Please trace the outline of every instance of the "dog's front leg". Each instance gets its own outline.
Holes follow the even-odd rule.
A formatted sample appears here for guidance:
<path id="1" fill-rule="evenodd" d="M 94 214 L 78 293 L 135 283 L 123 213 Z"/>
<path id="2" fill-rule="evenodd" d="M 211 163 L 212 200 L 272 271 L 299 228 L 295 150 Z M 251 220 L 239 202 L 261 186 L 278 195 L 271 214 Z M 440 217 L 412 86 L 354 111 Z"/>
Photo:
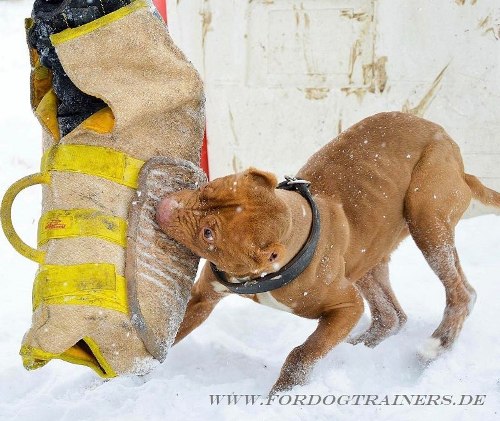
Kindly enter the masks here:
<path id="1" fill-rule="evenodd" d="M 363 312 L 364 307 L 362 299 L 356 290 L 353 287 L 349 294 L 352 298 L 342 304 L 342 307 L 338 307 L 323 314 L 320 318 L 316 329 L 303 344 L 295 348 L 288 356 L 281 370 L 280 376 L 269 393 L 273 394 L 291 389 L 293 386 L 306 383 L 309 375 L 312 370 L 315 363 L 324 356 L 335 346 L 344 340 L 359 320 Z"/>
<path id="2" fill-rule="evenodd" d="M 217 289 L 219 285 L 207 263 L 203 268 L 200 278 L 194 285 L 191 292 L 191 297 L 188 303 L 186 311 L 182 322 L 175 338 L 174 344 L 176 344 L 206 320 L 214 308 L 222 298 L 228 295 L 228 291 L 221 291 Z"/>

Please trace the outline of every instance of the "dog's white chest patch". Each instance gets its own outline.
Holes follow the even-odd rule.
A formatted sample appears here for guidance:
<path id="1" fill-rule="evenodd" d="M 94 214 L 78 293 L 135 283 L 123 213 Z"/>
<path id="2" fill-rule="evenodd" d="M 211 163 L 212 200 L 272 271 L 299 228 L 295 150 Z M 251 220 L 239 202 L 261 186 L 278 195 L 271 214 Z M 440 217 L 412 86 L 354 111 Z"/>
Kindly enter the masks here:
<path id="1" fill-rule="evenodd" d="M 259 303 L 272 308 L 292 313 L 292 309 L 276 300 L 272 295 L 271 292 L 265 292 L 263 293 L 258 293 L 257 292 L 256 297 Z"/>
<path id="2" fill-rule="evenodd" d="M 211 282 L 212 289 L 217 293 L 228 293 L 229 291 L 225 286 L 218 282 L 212 281 L 214 282 Z"/>

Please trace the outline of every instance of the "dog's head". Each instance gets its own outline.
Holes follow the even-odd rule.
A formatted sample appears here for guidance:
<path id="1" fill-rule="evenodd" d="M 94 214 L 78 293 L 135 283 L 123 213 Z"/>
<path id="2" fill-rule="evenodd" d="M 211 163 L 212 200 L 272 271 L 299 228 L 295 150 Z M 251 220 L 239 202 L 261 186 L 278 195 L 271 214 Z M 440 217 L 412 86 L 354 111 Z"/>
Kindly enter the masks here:
<path id="1" fill-rule="evenodd" d="M 190 249 L 195 253 L 215 264 L 220 269 L 237 277 L 254 276 L 258 274 L 274 272 L 282 266 L 285 250 L 281 241 L 291 228 L 291 213 L 276 193 L 277 178 L 272 174 L 251 168 L 244 172 L 214 180 L 197 190 L 182 190 L 165 197 L 158 205 L 156 219 L 161 229 L 170 236 Z"/>

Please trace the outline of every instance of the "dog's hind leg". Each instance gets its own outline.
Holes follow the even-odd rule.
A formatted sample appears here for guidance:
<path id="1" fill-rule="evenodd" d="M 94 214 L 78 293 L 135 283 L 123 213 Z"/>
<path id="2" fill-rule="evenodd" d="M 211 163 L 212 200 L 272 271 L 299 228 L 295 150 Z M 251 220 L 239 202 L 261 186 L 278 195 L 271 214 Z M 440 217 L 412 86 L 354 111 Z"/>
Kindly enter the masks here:
<path id="1" fill-rule="evenodd" d="M 375 347 L 385 339 L 390 336 L 395 334 L 400 330 L 407 320 L 407 316 L 401 307 L 390 285 L 388 264 L 389 259 L 385 258 L 356 283 L 356 285 L 368 303 L 370 309 L 372 320 L 371 324 L 367 331 L 356 337 L 348 339 L 348 342 L 354 345 L 362 343 L 369 347 Z"/>
<path id="2" fill-rule="evenodd" d="M 430 266 L 444 285 L 446 296 L 446 306 L 442 320 L 420 353 L 425 360 L 432 360 L 445 350 L 451 347 L 461 330 L 465 320 L 471 311 L 475 300 L 475 291 L 468 283 L 461 267 L 454 240 L 454 228 L 471 201 L 471 191 L 464 179 L 463 166 L 457 147 L 447 142 L 439 142 L 428 147 L 413 172 L 409 188 L 405 200 L 405 216 L 412 236 Z"/>

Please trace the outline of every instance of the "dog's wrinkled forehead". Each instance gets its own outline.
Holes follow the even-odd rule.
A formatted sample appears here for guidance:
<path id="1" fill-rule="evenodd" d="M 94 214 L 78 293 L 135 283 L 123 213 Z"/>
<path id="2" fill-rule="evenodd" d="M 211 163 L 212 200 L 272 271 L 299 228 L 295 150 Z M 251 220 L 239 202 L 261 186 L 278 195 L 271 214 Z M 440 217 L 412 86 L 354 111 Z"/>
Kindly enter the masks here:
<path id="1" fill-rule="evenodd" d="M 273 191 L 277 183 L 275 177 L 271 174 L 256 170 L 251 169 L 244 172 L 220 178 L 213 181 L 202 187 L 199 192 L 199 199 L 201 207 L 206 210 L 217 208 L 221 208 L 238 207 L 252 202 L 259 203 L 265 202 L 266 190 Z"/>
<path id="2" fill-rule="evenodd" d="M 241 189 L 238 193 L 238 184 L 236 176 L 228 176 L 211 182 L 202 187 L 199 192 L 199 200 L 204 204 L 213 207 L 220 205 L 228 205 L 235 204 L 242 192 Z"/>

